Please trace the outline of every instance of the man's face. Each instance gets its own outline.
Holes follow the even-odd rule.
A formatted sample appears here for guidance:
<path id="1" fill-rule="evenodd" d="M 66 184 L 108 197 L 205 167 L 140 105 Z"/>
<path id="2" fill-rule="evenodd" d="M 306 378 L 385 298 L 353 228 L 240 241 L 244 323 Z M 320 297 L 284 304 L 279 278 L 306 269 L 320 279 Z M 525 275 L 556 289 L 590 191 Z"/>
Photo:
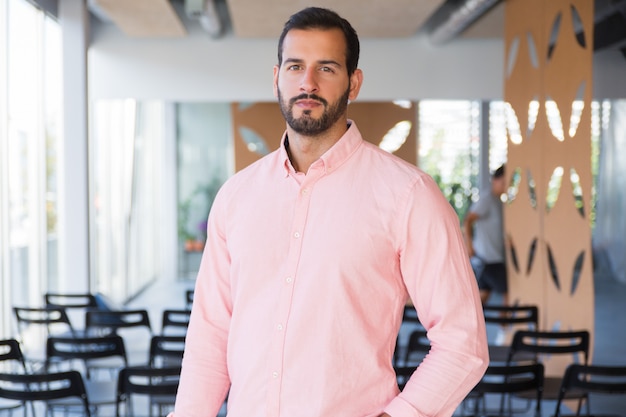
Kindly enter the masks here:
<path id="1" fill-rule="evenodd" d="M 507 186 L 506 188 L 505 176 L 503 176 L 496 178 L 492 178 L 492 189 L 494 194 L 496 195 L 500 195 L 506 192 Z"/>
<path id="2" fill-rule="evenodd" d="M 360 84 L 360 70 L 358 76 L 348 77 L 345 59 L 346 42 L 342 33 L 339 29 L 327 30 L 312 30 L 292 30 L 286 36 L 283 45 L 283 61 L 280 67 L 274 67 L 274 92 L 278 99 L 282 113 L 287 123 L 295 132 L 309 136 L 316 136 L 326 131 L 337 123 L 345 120 L 348 100 L 356 98 Z"/>

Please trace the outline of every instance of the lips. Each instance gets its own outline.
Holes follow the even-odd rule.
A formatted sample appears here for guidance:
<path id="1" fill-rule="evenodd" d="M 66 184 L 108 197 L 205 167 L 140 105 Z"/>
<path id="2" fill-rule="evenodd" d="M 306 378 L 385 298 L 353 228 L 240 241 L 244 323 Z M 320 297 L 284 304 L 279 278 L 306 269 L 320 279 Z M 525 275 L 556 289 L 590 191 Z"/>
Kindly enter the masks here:
<path id="1" fill-rule="evenodd" d="M 324 104 L 320 102 L 321 101 L 307 99 L 309 100 L 297 100 L 295 104 L 300 107 L 307 107 L 307 108 L 320 106 Z"/>

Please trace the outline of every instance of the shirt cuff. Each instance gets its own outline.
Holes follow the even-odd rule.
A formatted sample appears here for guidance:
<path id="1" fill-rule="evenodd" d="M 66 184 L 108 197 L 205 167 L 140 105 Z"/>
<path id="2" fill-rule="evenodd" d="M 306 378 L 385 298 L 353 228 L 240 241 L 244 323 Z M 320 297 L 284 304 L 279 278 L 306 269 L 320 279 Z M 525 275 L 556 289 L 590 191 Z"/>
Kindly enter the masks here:
<path id="1" fill-rule="evenodd" d="M 397 396 L 385 407 L 384 412 L 388 414 L 392 417 L 428 417 L 425 415 L 420 413 L 411 405 L 400 397 Z"/>

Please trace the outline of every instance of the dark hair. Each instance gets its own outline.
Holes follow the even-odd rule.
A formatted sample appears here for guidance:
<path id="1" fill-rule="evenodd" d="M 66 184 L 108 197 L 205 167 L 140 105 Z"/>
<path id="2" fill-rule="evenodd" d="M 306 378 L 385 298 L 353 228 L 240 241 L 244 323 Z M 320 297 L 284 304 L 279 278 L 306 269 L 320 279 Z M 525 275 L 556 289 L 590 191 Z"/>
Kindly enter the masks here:
<path id="1" fill-rule="evenodd" d="M 499 178 L 504 176 L 505 165 L 504 164 L 495 170 L 492 176 L 494 178 Z"/>
<path id="2" fill-rule="evenodd" d="M 346 63 L 348 75 L 351 76 L 357 68 L 359 59 L 360 47 L 358 36 L 356 32 L 349 22 L 333 11 L 328 9 L 315 7 L 308 7 L 292 15 L 285 24 L 278 43 L 278 65 L 282 65 L 282 56 L 284 39 L 289 31 L 293 29 L 299 29 L 303 30 L 310 29 L 340 29 L 343 33 L 346 40 Z"/>

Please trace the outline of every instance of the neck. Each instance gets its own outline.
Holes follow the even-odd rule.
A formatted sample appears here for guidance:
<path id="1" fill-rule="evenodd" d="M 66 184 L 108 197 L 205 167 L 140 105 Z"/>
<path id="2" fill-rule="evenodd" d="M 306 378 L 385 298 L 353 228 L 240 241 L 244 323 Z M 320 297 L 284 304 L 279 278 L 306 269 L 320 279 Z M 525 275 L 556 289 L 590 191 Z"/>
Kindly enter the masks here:
<path id="1" fill-rule="evenodd" d="M 291 164 L 297 172 L 302 172 L 306 173 L 311 165 L 336 143 L 337 143 L 347 130 L 347 120 L 342 123 L 339 123 L 320 135 L 313 136 L 301 135 L 294 131 L 288 126 L 287 131 L 288 142 L 287 151 Z"/>

